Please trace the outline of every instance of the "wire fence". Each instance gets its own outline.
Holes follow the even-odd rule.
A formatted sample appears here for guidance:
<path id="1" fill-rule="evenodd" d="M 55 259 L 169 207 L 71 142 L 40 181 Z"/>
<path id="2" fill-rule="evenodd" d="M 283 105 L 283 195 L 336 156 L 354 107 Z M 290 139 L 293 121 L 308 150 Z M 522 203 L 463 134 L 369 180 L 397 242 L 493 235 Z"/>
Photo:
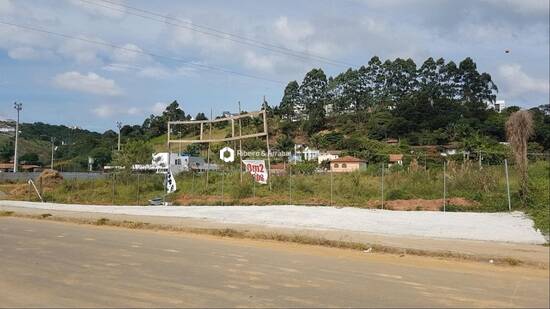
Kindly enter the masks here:
<path id="1" fill-rule="evenodd" d="M 178 189 L 174 194 L 165 195 L 164 175 L 141 173 L 114 173 L 95 176 L 68 177 L 54 182 L 36 182 L 37 189 L 45 201 L 68 203 L 131 205 L 148 205 L 150 200 L 157 198 L 175 205 L 322 205 L 342 207 L 347 206 L 400 210 L 487 211 L 509 211 L 520 206 L 520 178 L 515 168 L 506 158 L 500 161 L 483 164 L 470 160 L 443 160 L 431 163 L 428 168 L 420 164 L 409 162 L 403 165 L 382 163 L 368 164 L 365 169 L 347 173 L 340 173 L 323 170 L 304 172 L 292 164 L 278 170 L 272 169 L 269 178 L 270 185 L 256 183 L 249 174 L 244 174 L 242 182 L 238 165 L 222 166 L 221 170 L 209 171 L 208 176 L 203 172 L 184 172 L 175 176 Z M 540 157 L 531 161 L 529 170 L 530 182 L 535 184 L 530 194 L 543 201 L 550 191 L 549 162 Z M 32 201 L 39 200 L 30 184 L 24 188 L 19 183 L 20 197 Z"/>

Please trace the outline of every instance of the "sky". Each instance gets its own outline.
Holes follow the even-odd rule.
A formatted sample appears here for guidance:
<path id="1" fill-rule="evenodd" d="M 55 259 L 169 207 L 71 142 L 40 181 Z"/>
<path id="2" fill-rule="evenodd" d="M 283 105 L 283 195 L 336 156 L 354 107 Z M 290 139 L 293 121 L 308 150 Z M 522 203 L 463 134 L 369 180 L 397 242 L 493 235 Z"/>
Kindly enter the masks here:
<path id="1" fill-rule="evenodd" d="M 116 127 L 117 120 L 127 124 L 140 124 L 151 114 L 159 114 L 169 102 L 177 100 L 187 114 L 195 115 L 199 112 L 219 114 L 223 111 L 237 112 L 239 100 L 244 110 L 259 110 L 263 96 L 272 105 L 279 104 L 285 85 L 292 80 L 300 81 L 311 68 L 322 68 L 327 75 L 334 76 L 350 67 L 365 65 L 375 55 L 383 59 L 412 58 L 419 67 L 428 56 L 459 62 L 466 57 L 473 57 L 480 72 L 490 73 L 499 89 L 497 99 L 505 100 L 507 105 L 515 105 L 527 108 L 549 103 L 549 4 L 547 0 L 467 0 L 463 1 L 425 0 L 256 1 L 116 0 L 0 0 L 0 119 L 16 119 L 13 101 L 22 102 L 21 121 L 61 124 L 102 132 Z"/>

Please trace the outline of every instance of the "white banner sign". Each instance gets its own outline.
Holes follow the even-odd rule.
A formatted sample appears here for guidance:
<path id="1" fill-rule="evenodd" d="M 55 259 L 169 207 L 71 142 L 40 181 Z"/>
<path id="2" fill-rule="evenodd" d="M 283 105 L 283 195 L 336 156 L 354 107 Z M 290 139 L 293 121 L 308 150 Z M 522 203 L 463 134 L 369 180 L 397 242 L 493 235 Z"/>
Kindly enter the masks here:
<path id="1" fill-rule="evenodd" d="M 177 188 L 176 186 L 176 182 L 171 171 L 169 170 L 168 170 L 165 176 L 165 186 L 167 194 L 175 192 Z"/>
<path id="2" fill-rule="evenodd" d="M 246 172 L 250 173 L 254 178 L 256 182 L 263 184 L 267 184 L 268 174 L 267 169 L 265 164 L 265 160 L 244 160 L 242 161 L 246 168 Z"/>

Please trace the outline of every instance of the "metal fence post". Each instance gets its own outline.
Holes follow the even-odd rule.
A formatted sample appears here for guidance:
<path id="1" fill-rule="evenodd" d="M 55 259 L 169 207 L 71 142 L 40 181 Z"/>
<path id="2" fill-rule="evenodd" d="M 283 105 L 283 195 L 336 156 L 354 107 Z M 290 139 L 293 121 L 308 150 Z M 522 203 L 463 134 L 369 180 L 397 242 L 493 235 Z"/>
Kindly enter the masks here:
<path id="1" fill-rule="evenodd" d="M 192 175 L 192 184 L 191 191 L 194 195 L 195 180 L 195 175 L 194 171 L 191 171 Z"/>
<path id="2" fill-rule="evenodd" d="M 444 161 L 443 164 L 443 209 L 445 213 L 446 211 L 446 161 Z"/>
<path id="3" fill-rule="evenodd" d="M 223 207 L 224 205 L 224 172 L 222 169 L 222 176 L 221 191 L 222 201 L 221 199 L 222 205 Z"/>
<path id="4" fill-rule="evenodd" d="M 382 205 L 382 209 L 384 209 L 384 162 L 382 162 L 381 177 L 381 195 Z"/>
<path id="5" fill-rule="evenodd" d="M 255 200 L 256 194 L 256 188 L 255 190 L 256 184 L 255 186 L 256 181 L 254 175 L 252 175 L 253 185 L 253 196 Z"/>
<path id="6" fill-rule="evenodd" d="M 511 201 L 510 192 L 509 179 L 508 166 L 507 159 L 504 159 L 505 170 L 505 174 L 506 180 L 507 192 L 508 206 L 510 213 L 511 211 Z"/>
<path id="7" fill-rule="evenodd" d="M 331 168 L 330 170 L 330 206 L 334 205 L 333 204 L 333 172 Z"/>
<path id="8" fill-rule="evenodd" d="M 28 193 L 27 195 L 28 201 L 31 201 L 31 184 L 30 179 L 27 181 L 28 185 Z"/>
<path id="9" fill-rule="evenodd" d="M 115 202 L 115 188 L 116 174 L 114 173 L 112 173 L 112 203 L 114 206 Z"/>
<path id="10" fill-rule="evenodd" d="M 289 165 L 289 205 L 292 205 L 292 168 L 290 164 Z"/>
<path id="11" fill-rule="evenodd" d="M 137 173 L 137 205 L 140 205 L 140 173 Z"/>

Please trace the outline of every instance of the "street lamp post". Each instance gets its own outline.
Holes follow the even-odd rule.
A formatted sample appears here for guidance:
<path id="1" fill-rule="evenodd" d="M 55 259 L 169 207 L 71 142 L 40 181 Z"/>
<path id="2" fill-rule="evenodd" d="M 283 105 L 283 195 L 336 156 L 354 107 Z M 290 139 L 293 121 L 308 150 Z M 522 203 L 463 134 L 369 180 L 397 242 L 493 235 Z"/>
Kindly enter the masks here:
<path id="1" fill-rule="evenodd" d="M 15 134 L 15 141 L 14 160 L 14 165 L 13 172 L 15 173 L 17 172 L 18 160 L 18 138 L 19 128 L 20 112 L 22 109 L 22 103 L 20 103 L 14 102 L 14 107 L 17 111 L 17 118 Z"/>
<path id="2" fill-rule="evenodd" d="M 120 151 L 121 143 L 121 133 L 122 123 L 119 121 L 117 121 L 118 135 L 118 145 L 117 150 Z"/>
<path id="3" fill-rule="evenodd" d="M 51 137 L 51 168 L 53 171 L 54 167 L 54 155 L 55 145 L 54 147 L 55 138 L 53 137 Z"/>

